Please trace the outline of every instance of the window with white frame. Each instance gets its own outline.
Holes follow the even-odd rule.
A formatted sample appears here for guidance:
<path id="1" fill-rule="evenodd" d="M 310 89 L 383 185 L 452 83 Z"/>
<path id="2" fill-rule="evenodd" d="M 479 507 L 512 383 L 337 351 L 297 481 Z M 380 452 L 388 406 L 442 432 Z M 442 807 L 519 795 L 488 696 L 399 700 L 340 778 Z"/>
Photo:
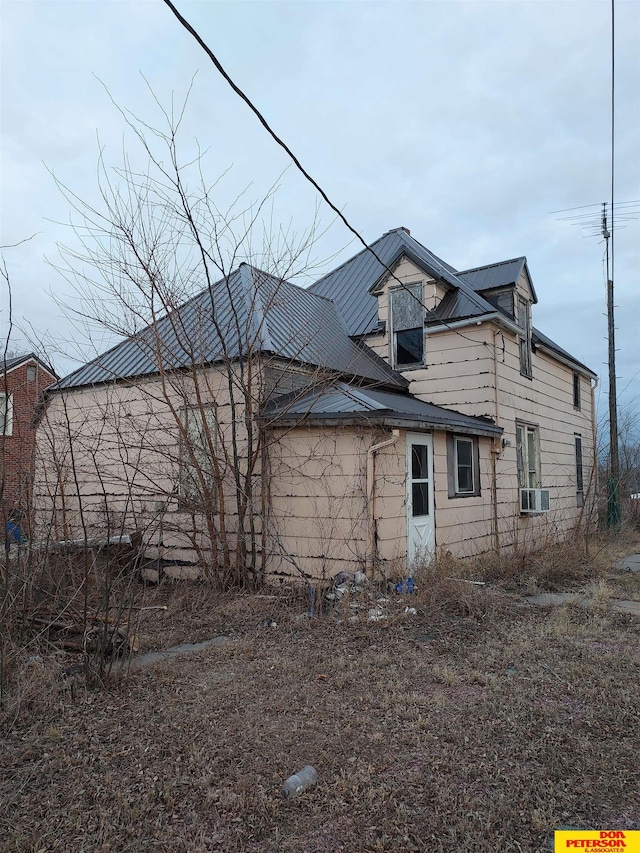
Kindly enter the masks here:
<path id="1" fill-rule="evenodd" d="M 407 285 L 403 287 L 392 288 L 389 292 L 391 327 L 393 351 L 393 364 L 397 368 L 418 366 L 424 364 L 424 320 L 423 289 L 422 282 Z"/>
<path id="2" fill-rule="evenodd" d="M 520 359 L 520 374 L 528 378 L 532 378 L 532 354 L 531 350 L 532 340 L 531 317 L 530 306 L 529 302 L 521 296 L 518 296 L 518 310 L 517 323 L 521 330 L 521 334 L 519 343 Z"/>
<path id="3" fill-rule="evenodd" d="M 478 438 L 473 436 L 461 436 L 449 435 L 447 441 L 448 479 L 448 498 L 466 497 L 480 495 L 479 460 L 479 447 Z"/>
<path id="4" fill-rule="evenodd" d="M 520 489 L 532 489 L 541 488 L 540 444 L 538 427 L 530 424 L 516 423 L 516 438 L 518 485 Z"/>
<path id="5" fill-rule="evenodd" d="M 180 410 L 181 431 L 180 452 L 179 493 L 185 503 L 198 506 L 215 505 L 216 495 L 215 468 L 214 461 L 217 442 L 217 423 L 214 409 L 210 406 L 204 407 L 189 407 Z"/>
<path id="6" fill-rule="evenodd" d="M 0 395 L 0 435 L 8 436 L 12 436 L 13 418 L 13 402 L 12 395 L 8 393 L 2 392 Z"/>
<path id="7" fill-rule="evenodd" d="M 583 463 L 582 438 L 581 434 L 574 434 L 575 450 L 576 484 L 577 502 L 577 506 L 581 508 L 584 504 L 584 486 Z"/>

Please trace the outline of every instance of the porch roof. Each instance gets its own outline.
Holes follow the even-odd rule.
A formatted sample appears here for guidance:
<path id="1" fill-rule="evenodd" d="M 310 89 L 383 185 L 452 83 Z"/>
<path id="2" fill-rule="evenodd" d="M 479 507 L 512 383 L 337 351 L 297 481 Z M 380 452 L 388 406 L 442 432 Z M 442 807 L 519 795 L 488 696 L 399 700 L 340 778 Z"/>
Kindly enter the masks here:
<path id="1" fill-rule="evenodd" d="M 470 416 L 420 400 L 414 396 L 365 387 L 355 387 L 341 381 L 326 387 L 316 388 L 301 396 L 293 394 L 277 398 L 267 405 L 265 413 L 273 426 L 286 423 L 300 423 L 354 420 L 405 426 L 415 428 L 437 428 L 442 430 L 497 437 L 504 431 L 488 418 Z"/>

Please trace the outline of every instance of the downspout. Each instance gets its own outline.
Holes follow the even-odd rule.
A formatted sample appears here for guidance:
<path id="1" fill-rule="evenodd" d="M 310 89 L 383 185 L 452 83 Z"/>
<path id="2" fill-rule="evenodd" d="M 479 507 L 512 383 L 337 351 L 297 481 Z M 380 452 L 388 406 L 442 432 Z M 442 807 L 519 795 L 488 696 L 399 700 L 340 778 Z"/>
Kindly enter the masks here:
<path id="1" fill-rule="evenodd" d="M 369 539 L 367 557 L 367 568 L 370 578 L 373 580 L 377 555 L 376 536 L 375 493 L 375 455 L 381 450 L 396 444 L 400 436 L 400 430 L 394 429 L 390 438 L 383 441 L 370 447 L 367 452 L 367 502 L 369 526 L 368 535 Z"/>
<path id="2" fill-rule="evenodd" d="M 491 486 L 492 508 L 493 543 L 496 554 L 500 554 L 501 547 L 500 542 L 498 507 L 497 478 L 497 459 L 501 452 L 501 437 L 494 437 L 492 440 L 491 453 Z M 498 375 L 497 340 L 497 336 L 502 333 L 497 329 L 493 329 L 493 356 L 494 378 L 494 418 L 496 425 L 499 425 L 499 398 Z"/>

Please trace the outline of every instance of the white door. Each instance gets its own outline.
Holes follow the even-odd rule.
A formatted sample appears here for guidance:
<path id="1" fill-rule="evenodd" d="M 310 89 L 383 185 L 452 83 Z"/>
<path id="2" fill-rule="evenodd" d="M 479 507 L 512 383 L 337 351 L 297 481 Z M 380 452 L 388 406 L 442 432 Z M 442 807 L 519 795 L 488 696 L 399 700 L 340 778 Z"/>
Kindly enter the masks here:
<path id="1" fill-rule="evenodd" d="M 433 490 L 433 443 L 431 434 L 407 434 L 407 564 L 410 574 L 416 565 L 431 558 L 435 549 L 434 499 Z"/>

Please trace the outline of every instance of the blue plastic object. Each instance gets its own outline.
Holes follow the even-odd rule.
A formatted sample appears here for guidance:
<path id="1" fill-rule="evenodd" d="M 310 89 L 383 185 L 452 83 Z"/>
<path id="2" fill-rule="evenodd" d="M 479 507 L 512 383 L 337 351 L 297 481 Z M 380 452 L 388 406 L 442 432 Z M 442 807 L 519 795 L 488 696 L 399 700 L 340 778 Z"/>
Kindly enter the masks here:
<path id="1" fill-rule="evenodd" d="M 24 537 L 19 523 L 10 519 L 6 524 L 6 549 L 8 552 L 12 544 L 22 545 L 24 541 Z"/>
<path id="2" fill-rule="evenodd" d="M 400 593 L 414 594 L 416 587 L 414 579 L 411 577 L 407 577 L 398 583 L 395 587 L 395 591 Z"/>

